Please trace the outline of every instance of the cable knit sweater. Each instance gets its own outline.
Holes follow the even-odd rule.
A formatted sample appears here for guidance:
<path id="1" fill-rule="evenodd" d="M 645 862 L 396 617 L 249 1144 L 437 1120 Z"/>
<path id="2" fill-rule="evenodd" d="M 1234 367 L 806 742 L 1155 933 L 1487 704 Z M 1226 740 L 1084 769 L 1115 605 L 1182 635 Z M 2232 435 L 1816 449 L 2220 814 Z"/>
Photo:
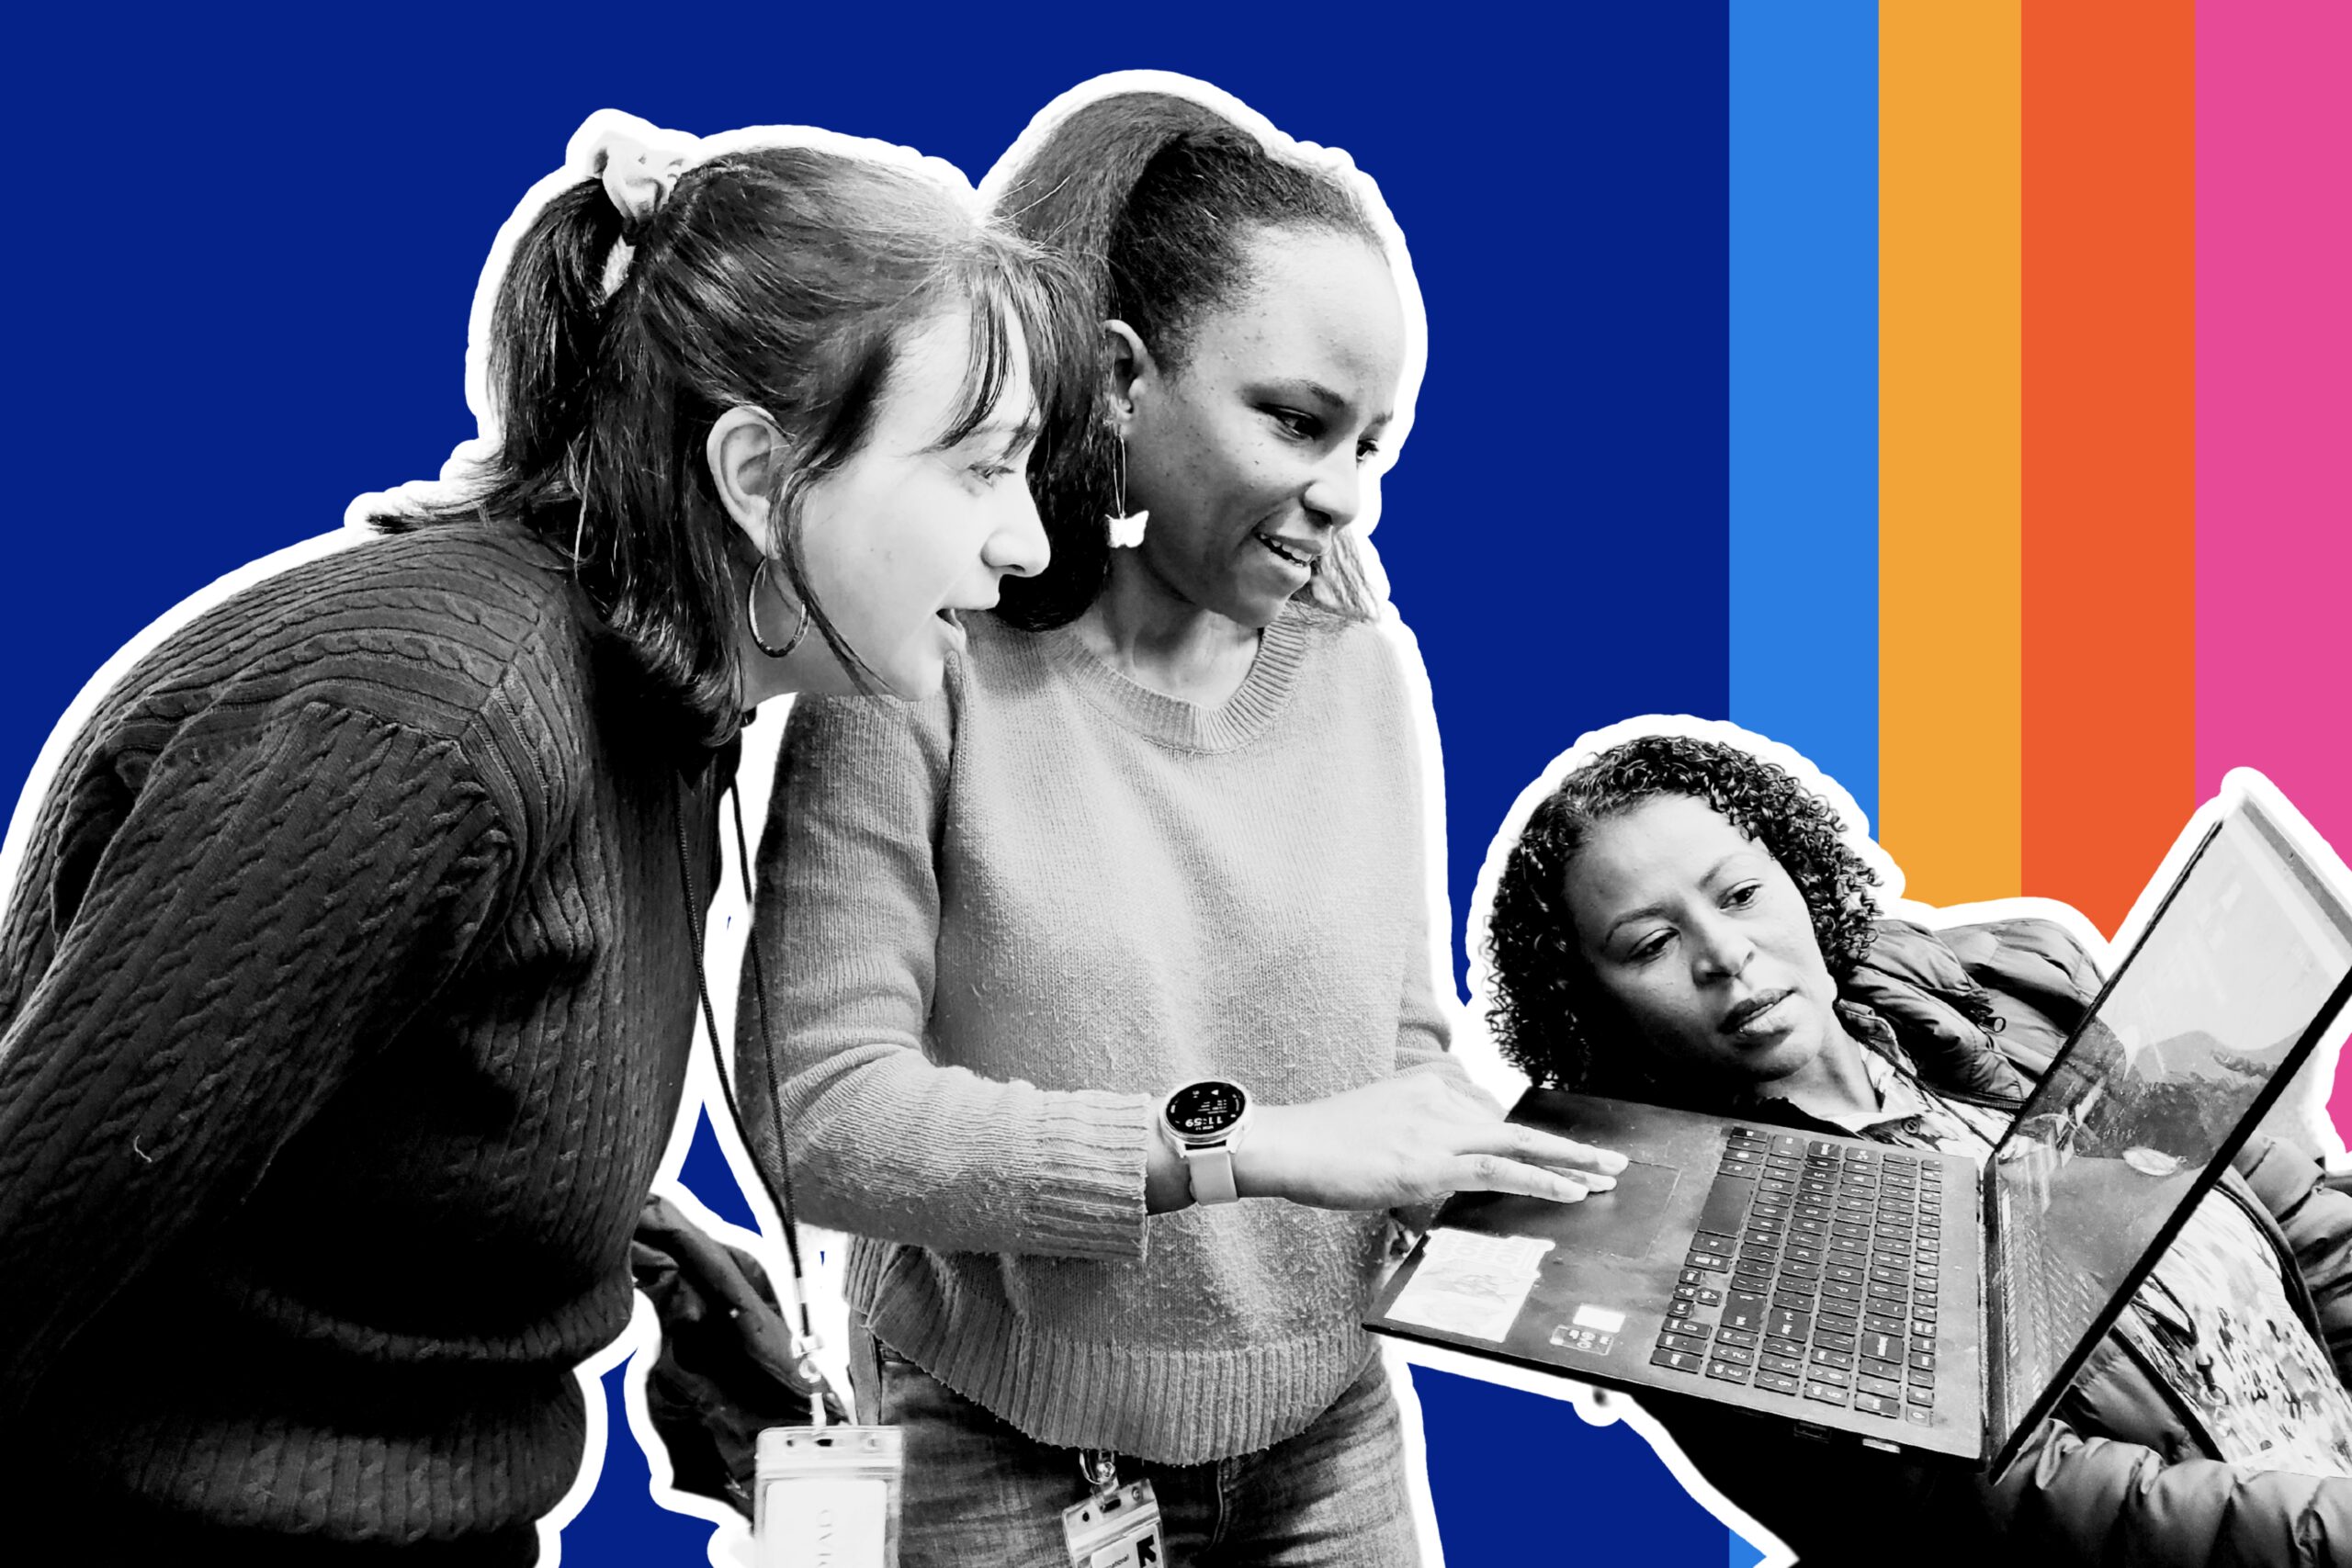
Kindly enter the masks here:
<path id="1" fill-rule="evenodd" d="M 732 759 L 689 745 L 589 626 L 559 559 L 514 530 L 453 525 L 370 541 L 289 570 L 203 614 L 140 662 L 98 707 L 53 775 L 0 939 L 0 1488 L 24 1488 L 54 1524 L 102 1544 L 233 1546 L 236 1561 L 341 1561 L 332 1548 L 491 1542 L 528 1562 L 535 1519 L 560 1500 L 581 1464 L 584 1425 L 575 1365 L 621 1331 L 631 1311 L 628 1240 L 679 1101 L 696 1003 L 678 832 L 700 846 L 696 892 L 712 886 L 715 792 Z"/>
<path id="2" fill-rule="evenodd" d="M 1200 1077 L 1233 1077 L 1267 1103 L 1307 1101 L 1410 1069 L 1454 1072 L 1433 974 L 1416 731 L 1398 660 L 1378 629 L 1294 605 L 1265 632 L 1248 680 L 1223 707 L 1208 711 L 1139 688 L 1092 657 L 1069 629 L 1030 636 L 979 617 L 941 696 L 919 705 L 803 702 L 790 719 L 763 854 L 757 926 L 795 1181 L 808 1220 L 854 1232 L 847 1291 L 880 1340 L 1038 1439 L 1180 1463 L 1255 1450 L 1304 1428 L 1351 1382 L 1371 1351 L 1358 1323 L 1386 1241 L 1387 1218 L 1257 1201 L 1146 1216 L 1150 1113 L 1168 1089 Z M 758 1010 L 739 1008 L 747 1085 L 760 1080 Z"/>

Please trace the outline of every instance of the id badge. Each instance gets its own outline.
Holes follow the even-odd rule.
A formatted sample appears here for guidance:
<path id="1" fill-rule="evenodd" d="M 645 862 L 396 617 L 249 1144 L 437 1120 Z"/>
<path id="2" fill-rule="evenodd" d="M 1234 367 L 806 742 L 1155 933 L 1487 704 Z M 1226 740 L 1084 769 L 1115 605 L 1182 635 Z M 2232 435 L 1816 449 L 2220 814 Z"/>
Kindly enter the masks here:
<path id="1" fill-rule="evenodd" d="M 895 1427 L 835 1426 L 823 1427 L 783 1427 L 762 1430 L 757 1440 L 753 1538 L 758 1568 L 896 1568 L 903 1463 L 902 1433 Z"/>
<path id="2" fill-rule="evenodd" d="M 1159 1511 L 1150 1481 L 1143 1480 L 1100 1492 L 1063 1512 L 1063 1523 L 1071 1568 L 1162 1568 L 1164 1554 Z"/>

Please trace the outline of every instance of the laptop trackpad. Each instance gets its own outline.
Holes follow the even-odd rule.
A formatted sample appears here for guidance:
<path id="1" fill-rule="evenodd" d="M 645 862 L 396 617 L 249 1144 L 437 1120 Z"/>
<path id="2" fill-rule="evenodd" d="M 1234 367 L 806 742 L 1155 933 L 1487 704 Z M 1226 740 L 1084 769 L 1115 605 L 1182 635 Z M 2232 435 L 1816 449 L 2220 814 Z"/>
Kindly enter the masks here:
<path id="1" fill-rule="evenodd" d="M 1494 1235 L 1550 1236 L 1558 1244 L 1551 1261 L 1561 1262 L 1570 1256 L 1649 1258 L 1658 1229 L 1669 1211 L 1680 1171 L 1677 1167 L 1634 1162 L 1619 1174 L 1616 1189 L 1589 1196 L 1579 1203 L 1563 1205 L 1533 1198 L 1492 1193 L 1456 1197 L 1442 1223 Z"/>
<path id="2" fill-rule="evenodd" d="M 1615 1190 L 1590 1196 L 1564 1213 L 1556 1233 L 1561 1247 L 1610 1257 L 1647 1258 L 1657 1232 L 1669 1208 L 1680 1171 L 1676 1168 L 1634 1161 L 1619 1176 Z"/>

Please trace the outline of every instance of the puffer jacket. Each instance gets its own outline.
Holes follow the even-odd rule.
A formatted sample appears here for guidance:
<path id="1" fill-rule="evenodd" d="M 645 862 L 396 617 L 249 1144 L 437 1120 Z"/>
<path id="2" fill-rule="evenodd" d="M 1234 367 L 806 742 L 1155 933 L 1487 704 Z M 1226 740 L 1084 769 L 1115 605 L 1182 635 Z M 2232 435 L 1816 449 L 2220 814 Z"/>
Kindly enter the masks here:
<path id="1" fill-rule="evenodd" d="M 2163 1379 L 2113 1334 L 2100 1344 L 2057 1409 L 1996 1485 L 1978 1473 L 1871 1450 L 1768 1438 L 1748 1420 L 1676 1397 L 1643 1399 L 1711 1482 L 1794 1547 L 1805 1563 L 1952 1562 L 2310 1568 L 2352 1564 L 2352 1481 L 2298 1476 L 2222 1462 Z M 1887 1020 L 1923 1080 L 1948 1096 L 2015 1109 L 2098 992 L 2098 969 L 2063 926 L 2019 919 L 1932 932 L 1906 922 L 1882 921 L 1878 942 L 1843 991 Z M 2277 1250 L 2294 1306 L 2329 1351 L 2340 1379 L 2352 1387 L 2352 1198 L 2328 1189 L 2317 1166 L 2268 1139 L 2253 1141 L 2218 1189 L 2241 1206 Z"/>

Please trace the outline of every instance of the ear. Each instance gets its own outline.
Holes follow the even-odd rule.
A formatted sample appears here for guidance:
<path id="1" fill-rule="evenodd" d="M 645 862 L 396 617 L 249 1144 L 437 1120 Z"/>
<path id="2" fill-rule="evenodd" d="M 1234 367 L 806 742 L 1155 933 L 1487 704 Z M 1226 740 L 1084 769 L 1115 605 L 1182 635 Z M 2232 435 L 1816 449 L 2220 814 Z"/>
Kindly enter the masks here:
<path id="1" fill-rule="evenodd" d="M 719 415 L 706 442 L 706 456 L 720 503 L 760 556 L 769 555 L 775 547 L 771 497 L 776 492 L 788 455 L 786 440 L 765 413 L 747 406 L 737 406 Z"/>
<path id="2" fill-rule="evenodd" d="M 1125 435 L 1136 414 L 1139 400 L 1148 400 L 1160 375 L 1154 355 L 1131 325 L 1113 318 L 1102 322 L 1102 340 L 1106 400 L 1113 427 Z"/>

